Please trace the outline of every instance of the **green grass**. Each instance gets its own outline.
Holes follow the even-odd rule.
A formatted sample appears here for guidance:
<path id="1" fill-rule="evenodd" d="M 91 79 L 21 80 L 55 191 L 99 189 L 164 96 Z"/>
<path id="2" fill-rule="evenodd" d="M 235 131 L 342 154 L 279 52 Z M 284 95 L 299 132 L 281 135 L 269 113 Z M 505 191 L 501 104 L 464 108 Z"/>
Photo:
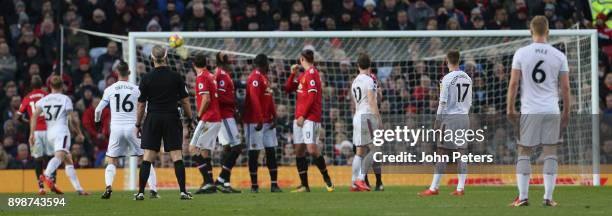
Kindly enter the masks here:
<path id="1" fill-rule="evenodd" d="M 265 189 L 260 193 L 197 195 L 190 201 L 179 201 L 177 191 L 161 191 L 162 198 L 157 200 L 132 201 L 132 192 L 114 192 L 111 200 L 100 200 L 100 191 L 88 197 L 79 197 L 72 193 L 65 195 L 67 206 L 58 208 L 7 208 L 7 197 L 36 197 L 31 194 L 0 194 L 0 215 L 180 215 L 300 215 L 430 215 L 434 216 L 443 215 L 459 216 L 464 215 L 493 215 L 497 216 L 510 215 L 612 215 L 612 187 L 570 187 L 557 187 L 555 199 L 562 205 L 556 208 L 541 207 L 543 187 L 532 187 L 530 193 L 530 206 L 516 209 L 507 207 L 516 194 L 516 187 L 468 187 L 464 197 L 452 197 L 447 194 L 453 189 L 449 187 L 442 188 L 440 196 L 430 197 L 417 197 L 416 193 L 424 187 L 387 187 L 385 192 L 353 193 L 348 192 L 346 187 L 339 188 L 333 193 L 329 193 L 320 188 L 313 189 L 312 193 L 289 193 L 271 194 Z"/>

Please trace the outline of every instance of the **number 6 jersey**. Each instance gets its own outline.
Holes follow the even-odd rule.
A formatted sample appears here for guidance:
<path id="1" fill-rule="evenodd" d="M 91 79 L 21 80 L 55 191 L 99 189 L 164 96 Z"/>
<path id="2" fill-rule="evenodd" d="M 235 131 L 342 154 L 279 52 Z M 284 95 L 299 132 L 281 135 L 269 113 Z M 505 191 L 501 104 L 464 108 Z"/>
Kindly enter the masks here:
<path id="1" fill-rule="evenodd" d="M 136 122 L 136 108 L 137 100 L 140 95 L 140 92 L 137 85 L 124 81 L 118 81 L 105 89 L 103 97 L 95 111 L 98 111 L 98 107 L 100 112 L 96 112 L 96 122 L 98 122 L 100 117 L 99 114 L 106 105 L 110 104 L 111 114 L 111 127 L 124 125 L 127 126 L 134 126 Z"/>
<path id="2" fill-rule="evenodd" d="M 533 43 L 525 47 L 519 49 L 515 52 L 512 63 L 512 69 L 521 70 L 521 80 L 520 84 L 521 88 L 521 114 L 559 114 L 559 110 L 558 79 L 560 74 L 569 72 L 568 64 L 566 56 L 562 52 L 550 45 L 545 43 Z"/>
<path id="3" fill-rule="evenodd" d="M 42 109 L 47 126 L 48 134 L 63 133 L 69 133 L 68 120 L 68 113 L 73 110 L 73 105 L 71 99 L 67 96 L 63 94 L 59 93 L 51 93 L 41 99 L 36 103 L 36 107 Z"/>

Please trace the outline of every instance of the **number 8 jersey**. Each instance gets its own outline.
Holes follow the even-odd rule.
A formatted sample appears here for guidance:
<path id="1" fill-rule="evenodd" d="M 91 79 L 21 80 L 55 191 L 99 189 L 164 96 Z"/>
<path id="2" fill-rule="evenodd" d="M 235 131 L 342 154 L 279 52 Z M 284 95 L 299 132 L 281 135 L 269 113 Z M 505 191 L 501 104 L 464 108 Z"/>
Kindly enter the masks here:
<path id="1" fill-rule="evenodd" d="M 42 109 L 46 123 L 47 127 L 48 134 L 62 134 L 69 133 L 68 120 L 68 113 L 73 110 L 73 105 L 71 100 L 68 96 L 58 93 L 51 93 L 41 99 L 37 102 L 35 106 Z"/>
<path id="2" fill-rule="evenodd" d="M 136 108 L 137 100 L 140 95 L 140 91 L 136 85 L 129 82 L 123 81 L 118 81 L 105 89 L 103 97 L 98 107 L 104 108 L 108 104 L 110 104 L 111 114 L 111 127 L 124 125 L 127 126 L 134 126 L 136 122 Z M 100 116 L 96 115 L 96 121 L 98 121 Z"/>
<path id="3" fill-rule="evenodd" d="M 521 48 L 515 52 L 512 63 L 512 69 L 521 70 L 521 99 L 521 114 L 556 114 L 560 113 L 558 102 L 559 101 L 558 88 L 558 78 L 560 74 L 569 72 L 568 64 L 566 56 L 562 52 L 550 45 L 545 43 L 533 43 L 525 47 Z"/>

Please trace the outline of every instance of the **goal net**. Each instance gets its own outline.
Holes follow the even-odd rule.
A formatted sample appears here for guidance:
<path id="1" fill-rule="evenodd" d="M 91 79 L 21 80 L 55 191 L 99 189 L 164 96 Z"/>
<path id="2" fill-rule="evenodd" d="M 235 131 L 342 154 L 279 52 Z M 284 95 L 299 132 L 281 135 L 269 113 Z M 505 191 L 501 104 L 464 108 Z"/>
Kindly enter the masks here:
<path id="1" fill-rule="evenodd" d="M 252 59 L 259 53 L 267 54 L 270 59 L 270 78 L 277 110 L 278 161 L 293 172 L 294 157 L 291 139 L 295 94 L 282 92 L 282 87 L 289 75 L 291 65 L 297 63 L 299 53 L 304 49 L 314 49 L 316 65 L 320 72 L 323 88 L 323 117 L 318 144 L 328 164 L 342 166 L 351 164 L 353 155 L 352 138 L 352 117 L 354 106 L 351 97 L 350 85 L 357 73 L 356 56 L 363 51 L 371 56 L 379 87 L 378 96 L 380 109 L 385 123 L 402 125 L 412 118 L 426 119 L 436 113 L 440 79 L 447 71 L 444 61 L 446 52 L 452 49 L 461 50 L 461 68 L 473 78 L 473 103 L 471 112 L 480 117 L 473 122 L 484 122 L 493 118 L 503 119 L 505 115 L 506 95 L 513 54 L 518 48 L 532 43 L 528 31 L 429 31 L 425 32 L 209 32 L 147 33 L 131 33 L 127 42 L 129 62 L 133 75 L 132 80 L 137 82 L 143 74 L 151 72 L 153 67 L 149 56 L 152 46 L 157 44 L 166 46 L 168 37 L 174 34 L 180 35 L 186 40 L 182 47 L 168 50 L 169 65 L 184 77 L 189 89 L 194 90 L 195 75 L 188 58 L 199 51 L 210 56 L 210 69 L 214 69 L 214 55 L 221 50 L 230 54 L 231 72 L 236 88 L 236 96 L 240 105 L 245 96 L 245 81 L 252 69 Z M 559 162 L 578 178 L 573 181 L 589 181 L 598 167 L 599 130 L 591 114 L 597 114 L 597 80 L 593 78 L 597 68 L 597 58 L 594 31 L 586 30 L 560 30 L 552 31 L 549 42 L 567 55 L 570 68 L 571 91 L 573 98 L 571 123 L 563 135 L 563 144 L 559 145 Z M 516 157 L 516 143 L 513 137 L 514 131 L 500 122 L 497 127 L 487 129 L 485 142 L 469 144 L 469 151 L 495 155 L 496 161 L 489 169 L 477 167 L 470 168 L 470 173 L 480 173 L 474 179 L 502 175 L 513 176 Z M 412 147 L 398 145 L 386 147 L 386 151 L 432 152 L 433 148 L 425 144 Z M 410 183 L 414 181 L 400 176 L 384 176 L 385 182 Z M 233 182 L 248 182 L 248 171 L 242 170 L 234 174 Z M 219 166 L 220 148 L 213 153 L 214 164 Z M 346 173 L 331 173 L 332 177 L 350 175 L 350 169 L 339 169 Z M 320 181 L 317 169 L 310 168 L 315 181 Z M 166 157 L 161 157 L 159 164 L 171 167 Z M 238 166 L 246 166 L 246 153 L 240 159 Z M 261 169 L 259 178 L 267 178 L 267 169 Z M 534 155 L 533 161 L 541 164 L 539 153 Z M 292 174 L 280 173 L 279 181 Z M 431 164 L 425 164 L 427 172 L 431 172 Z M 200 179 L 199 175 L 192 175 L 188 178 Z M 167 178 L 173 180 L 173 175 L 169 172 Z M 402 171 L 418 170 L 408 167 Z M 347 180 L 336 184 L 349 184 Z M 424 182 L 429 183 L 427 176 Z"/>

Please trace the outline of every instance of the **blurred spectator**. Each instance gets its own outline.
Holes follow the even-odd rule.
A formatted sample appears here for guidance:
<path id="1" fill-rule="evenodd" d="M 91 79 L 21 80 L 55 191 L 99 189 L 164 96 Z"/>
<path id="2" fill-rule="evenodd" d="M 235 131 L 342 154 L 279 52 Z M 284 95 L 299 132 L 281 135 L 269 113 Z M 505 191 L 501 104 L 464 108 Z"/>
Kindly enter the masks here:
<path id="1" fill-rule="evenodd" d="M 12 81 L 9 82 L 7 82 L 4 87 L 4 95 L 0 95 L 0 110 L 4 110 L 3 111 L 9 107 L 10 105 L 10 101 L 13 99 L 11 98 L 18 95 L 16 83 Z M 3 122 L 9 119 L 1 119 Z"/>
<path id="2" fill-rule="evenodd" d="M 112 67 L 115 63 L 120 57 L 119 48 L 117 42 L 112 41 L 107 44 L 107 48 L 106 52 L 98 57 L 96 61 L 96 64 L 92 71 L 92 77 L 94 80 L 94 82 L 98 82 L 108 76 L 112 71 Z"/>
<path id="3" fill-rule="evenodd" d="M 510 21 L 510 25 L 512 29 L 528 29 L 529 27 L 528 14 L 528 10 L 526 6 L 522 0 L 518 0 L 516 5 L 516 9 L 514 13 L 511 16 Z"/>
<path id="4" fill-rule="evenodd" d="M 89 36 L 77 30 L 77 29 L 81 27 L 81 25 L 79 21 L 78 20 L 74 20 L 70 22 L 70 28 L 73 28 L 71 29 L 66 31 L 65 43 L 68 47 L 69 51 L 70 50 L 76 51 L 79 48 L 87 49 L 90 47 Z"/>
<path id="5" fill-rule="evenodd" d="M 0 147 L 0 170 L 2 169 L 6 169 L 8 165 L 11 158 L 9 154 L 5 151 L 3 147 Z"/>
<path id="6" fill-rule="evenodd" d="M 396 18 L 396 22 L 394 26 L 391 26 L 387 29 L 390 30 L 414 30 L 415 28 L 415 26 L 411 23 L 410 23 L 408 15 L 406 11 L 404 10 L 399 10 L 397 13 Z"/>
<path id="7" fill-rule="evenodd" d="M 16 155 L 17 151 L 17 145 L 13 136 L 9 135 L 5 135 L 3 139 L 2 138 L 2 143 L 4 151 L 6 151 L 9 155 L 14 156 Z"/>
<path id="8" fill-rule="evenodd" d="M 2 120 L 2 122 L 6 122 L 4 121 L 9 120 L 17 121 L 18 115 L 17 115 L 21 101 L 21 97 L 17 95 L 10 97 L 9 104 L 2 112 L 0 120 Z"/>
<path id="9" fill-rule="evenodd" d="M 85 156 L 80 156 L 82 157 L 78 158 L 77 165 L 79 165 L 75 167 L 82 168 L 91 168 L 92 166 L 92 165 L 89 158 Z"/>
<path id="10" fill-rule="evenodd" d="M 438 23 L 441 24 L 446 24 L 450 19 L 454 19 L 459 25 L 459 26 L 455 28 L 458 29 L 465 28 L 467 23 L 467 19 L 463 12 L 455 8 L 455 6 L 453 0 L 444 0 L 443 2 L 443 6 L 439 8 L 438 7 L 437 15 Z M 440 26 L 440 29 L 449 29 L 447 28 L 443 28 L 447 26 Z M 454 29 L 450 29 L 448 30 L 452 30 Z"/>
<path id="11" fill-rule="evenodd" d="M 425 30 L 427 26 L 427 23 L 430 18 L 434 17 L 435 14 L 433 9 L 423 0 L 418 0 L 414 3 L 413 3 L 409 6 L 408 13 L 410 18 L 410 22 L 414 24 L 415 25 L 417 30 Z M 395 0 L 391 0 L 389 1 L 393 1 Z"/>
<path id="12" fill-rule="evenodd" d="M 606 96 L 605 101 L 605 108 L 603 113 L 606 114 L 612 114 L 612 93 L 608 93 Z"/>
<path id="13" fill-rule="evenodd" d="M 101 128 L 97 128 L 94 120 L 95 114 L 95 109 L 100 102 L 101 98 L 97 96 L 93 98 L 92 102 L 83 112 L 81 120 L 83 125 L 93 144 L 97 147 L 98 151 L 106 151 L 108 143 L 108 138 L 110 134 L 110 110 L 107 106 L 103 111 L 101 117 Z"/>
<path id="14" fill-rule="evenodd" d="M 14 80 L 16 75 L 17 69 L 17 63 L 16 59 L 10 52 L 8 44 L 3 42 L 4 43 L 0 43 L 0 79 L 4 80 L 5 81 Z"/>
<path id="15" fill-rule="evenodd" d="M 495 30 L 508 29 L 510 28 L 508 21 L 508 16 L 505 8 L 499 8 L 495 10 L 495 15 L 493 19 L 487 25 L 487 29 Z"/>
<path id="16" fill-rule="evenodd" d="M 602 142 L 601 151 L 602 151 L 601 158 L 601 162 L 604 163 L 612 163 L 612 139 L 607 139 Z M 0 165 L 1 167 L 1 163 Z M 1 154 L 1 151 L 0 153 Z M 1 155 L 0 156 L 1 158 Z"/>
<path id="17" fill-rule="evenodd" d="M 190 31 L 215 31 L 215 22 L 212 16 L 212 12 L 205 8 L 203 3 L 196 3 L 192 6 L 192 10 L 187 22 L 185 30 Z"/>
<path id="18" fill-rule="evenodd" d="M 468 28 L 466 29 L 473 30 L 483 30 L 486 28 L 485 23 L 481 15 L 475 15 L 470 18 L 470 23 L 468 23 Z"/>
<path id="19" fill-rule="evenodd" d="M 91 16 L 93 18 L 85 25 L 85 29 L 98 32 L 103 32 L 108 33 L 112 32 L 112 25 L 108 19 L 107 20 L 106 14 L 103 9 L 94 9 Z M 89 40 L 92 48 L 97 47 L 103 47 L 107 45 L 108 39 L 101 37 L 90 35 Z"/>
<path id="20" fill-rule="evenodd" d="M 324 30 L 325 26 L 326 19 L 323 6 L 321 2 L 323 0 L 313 0 L 311 3 L 311 11 L 310 15 L 311 25 L 313 29 L 318 30 Z"/>
<path id="21" fill-rule="evenodd" d="M 34 161 L 32 157 L 30 157 L 30 154 L 28 149 L 28 145 L 24 143 L 18 145 L 17 149 L 17 155 L 9 161 L 7 169 L 33 169 L 34 167 Z"/>
<path id="22" fill-rule="evenodd" d="M 112 26 L 112 33 L 115 34 L 122 35 L 126 35 L 131 31 L 137 31 L 138 29 L 137 25 L 136 24 L 133 19 L 132 14 L 129 12 L 122 12 L 124 13 L 118 15 L 120 16 L 116 18 Z"/>
<path id="23" fill-rule="evenodd" d="M 401 2 L 398 0 L 380 0 L 382 1 L 378 1 L 380 5 L 380 14 L 379 16 L 384 23 L 385 23 L 387 27 L 397 26 L 397 17 L 396 19 L 397 13 L 401 10 L 406 10 L 406 6 Z M 416 23 L 412 20 L 412 16 L 411 19 L 410 23 Z"/>

